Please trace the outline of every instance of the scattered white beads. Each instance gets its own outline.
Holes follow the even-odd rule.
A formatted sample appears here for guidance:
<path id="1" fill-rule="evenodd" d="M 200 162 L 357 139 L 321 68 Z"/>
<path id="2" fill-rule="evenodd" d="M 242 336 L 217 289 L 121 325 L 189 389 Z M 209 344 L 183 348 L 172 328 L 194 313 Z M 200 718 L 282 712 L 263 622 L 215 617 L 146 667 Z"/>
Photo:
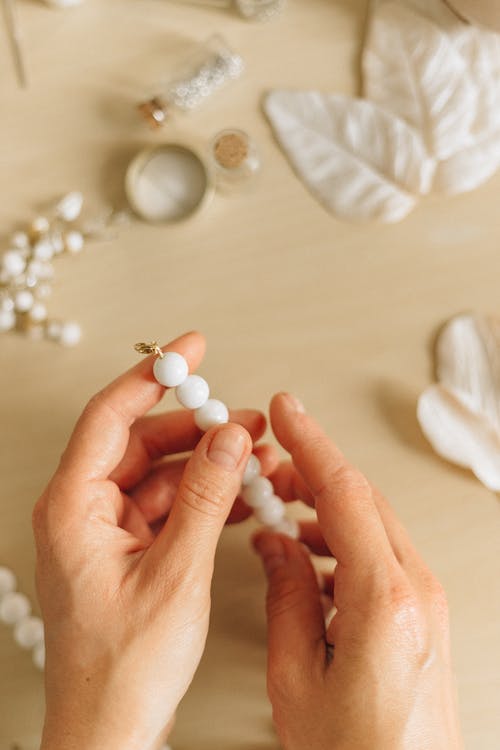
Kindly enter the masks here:
<path id="1" fill-rule="evenodd" d="M 8 625 L 14 625 L 21 620 L 29 615 L 31 611 L 31 606 L 29 600 L 23 593 L 12 591 L 5 594 L 0 601 L 0 621 Z"/>
<path id="2" fill-rule="evenodd" d="M 11 592 L 15 590 L 17 585 L 16 577 L 12 571 L 4 566 L 0 566 L 0 599 L 6 594 Z"/>
<path id="3" fill-rule="evenodd" d="M 14 298 L 15 308 L 18 312 L 23 313 L 29 311 L 33 304 L 34 300 L 33 294 L 27 289 L 23 289 L 16 293 Z"/>
<path id="4" fill-rule="evenodd" d="M 62 325 L 59 337 L 59 341 L 63 346 L 70 347 L 77 345 L 81 339 L 81 328 L 78 323 L 74 322 L 67 322 L 62 324 Z"/>
<path id="5" fill-rule="evenodd" d="M 28 616 L 17 622 L 14 628 L 14 638 L 20 647 L 24 649 L 30 650 L 35 646 L 44 641 L 44 629 L 43 622 L 39 617 L 33 616 Z"/>
<path id="6" fill-rule="evenodd" d="M 40 618 L 31 614 L 31 605 L 28 598 L 20 592 L 16 591 L 17 582 L 14 573 L 8 568 L 0 565 L 0 622 L 12 626 L 14 639 L 21 648 L 32 651 L 32 659 L 35 666 L 40 670 L 44 670 L 45 658 L 44 627 L 43 622 Z"/>
<path id="7" fill-rule="evenodd" d="M 73 191 L 63 197 L 57 204 L 55 210 L 57 216 L 62 220 L 68 222 L 73 222 L 78 218 L 81 212 L 83 204 L 83 196 L 81 192 Z"/>
<path id="8" fill-rule="evenodd" d="M 197 375 L 189 375 L 176 389 L 176 395 L 177 399 L 182 406 L 188 409 L 193 410 L 200 408 L 205 404 L 209 397 L 210 392 L 208 383 L 201 377 Z"/>
<path id="9" fill-rule="evenodd" d="M 84 238 L 81 232 L 75 230 L 67 232 L 64 236 L 64 243 L 67 251 L 73 254 L 77 254 L 81 252 L 84 246 Z"/>
<path id="10" fill-rule="evenodd" d="M 166 387 L 176 387 L 182 384 L 187 379 L 189 372 L 188 364 L 185 358 L 180 354 L 173 352 L 167 352 L 162 357 L 158 357 L 154 363 L 153 370 L 156 380 L 162 385 Z"/>
<path id="11" fill-rule="evenodd" d="M 20 275 L 25 269 L 26 263 L 21 253 L 16 250 L 9 250 L 2 255 L 2 268 L 10 278 Z"/>
<path id="12" fill-rule="evenodd" d="M 34 258 L 39 261 L 46 262 L 50 261 L 53 258 L 54 252 L 53 246 L 51 242 L 48 238 L 40 239 L 33 247 L 32 253 Z"/>
<path id="13" fill-rule="evenodd" d="M 205 431 L 209 430 L 214 425 L 226 423 L 229 421 L 229 412 L 227 406 L 219 400 L 215 399 L 208 399 L 202 406 L 195 410 L 194 415 L 194 419 L 196 424 L 200 430 Z"/>
<path id="14" fill-rule="evenodd" d="M 205 432 L 215 425 L 229 422 L 229 414 L 227 406 L 219 400 L 209 398 L 210 390 L 208 383 L 199 375 L 188 375 L 188 364 L 183 356 L 174 352 L 169 352 L 156 358 L 153 367 L 153 373 L 157 381 L 165 387 L 175 387 L 176 397 L 180 404 L 186 408 L 194 411 L 195 422 L 199 429 Z M 254 512 L 255 518 L 274 531 L 295 539 L 299 538 L 300 529 L 296 521 L 287 517 L 285 503 L 275 494 L 272 482 L 261 474 L 262 468 L 259 460 L 253 453 L 249 458 L 242 480 L 241 495 L 244 501 Z M 151 345 L 139 344 L 135 347 L 142 353 L 153 351 L 156 344 Z"/>

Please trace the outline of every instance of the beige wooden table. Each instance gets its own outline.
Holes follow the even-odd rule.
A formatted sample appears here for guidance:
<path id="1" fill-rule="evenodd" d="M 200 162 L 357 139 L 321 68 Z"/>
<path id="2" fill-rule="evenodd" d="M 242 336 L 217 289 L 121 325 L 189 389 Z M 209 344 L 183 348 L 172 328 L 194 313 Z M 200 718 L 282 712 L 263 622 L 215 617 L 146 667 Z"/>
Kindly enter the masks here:
<path id="1" fill-rule="evenodd" d="M 359 53 L 367 7 L 361 0 L 292 0 L 282 22 L 266 26 L 251 25 L 224 12 L 175 5 L 165 0 L 89 0 L 79 10 L 60 12 L 19 0 L 31 81 L 29 93 L 16 90 L 4 44 L 0 51 L 1 133 L 0 214 L 2 234 L 33 215 L 42 202 L 71 188 L 83 189 L 93 207 L 122 200 L 124 165 L 141 145 L 180 135 L 204 143 L 219 129 L 233 124 L 250 130 L 261 147 L 266 168 L 256 188 L 248 193 L 216 198 L 207 213 L 174 228 L 154 228 L 137 222 L 112 243 L 92 246 L 78 258 L 57 260 L 57 284 L 50 311 L 80 321 L 86 334 L 81 345 L 72 351 L 6 334 L 0 341 L 0 562 L 14 567 L 23 589 L 34 595 L 30 510 L 59 456 L 75 418 L 88 396 L 136 359 L 130 347 L 137 340 L 156 336 L 163 340 L 194 327 L 204 330 L 210 346 L 203 369 L 217 393 L 232 405 L 266 406 L 272 393 L 285 388 L 297 392 L 354 461 L 384 489 L 449 593 L 464 733 L 470 750 L 496 750 L 500 736 L 498 631 L 499 501 L 468 474 L 439 461 L 422 437 L 415 419 L 415 399 L 431 378 L 429 344 L 436 327 L 455 312 L 466 309 L 499 311 L 500 175 L 475 193 L 451 200 L 429 198 L 404 222 L 393 227 L 353 226 L 335 221 L 305 191 L 272 141 L 269 129 L 258 109 L 263 90 L 276 86 L 317 87 L 345 93 L 357 92 Z M 247 546 L 247 525 L 225 532 L 215 579 L 213 622 L 205 658 L 182 708 L 173 740 L 176 750 L 276 750 L 265 688 L 264 584 L 259 566 Z M 247 77 L 195 115 L 181 119 L 160 136 L 149 133 L 135 117 L 132 105 L 177 54 L 186 38 L 202 38 L 211 31 L 221 31 L 248 62 Z M 25 750 L 35 749 L 43 708 L 42 681 L 27 656 L 13 645 L 9 630 L 0 627 L 0 750 L 16 739 Z"/>

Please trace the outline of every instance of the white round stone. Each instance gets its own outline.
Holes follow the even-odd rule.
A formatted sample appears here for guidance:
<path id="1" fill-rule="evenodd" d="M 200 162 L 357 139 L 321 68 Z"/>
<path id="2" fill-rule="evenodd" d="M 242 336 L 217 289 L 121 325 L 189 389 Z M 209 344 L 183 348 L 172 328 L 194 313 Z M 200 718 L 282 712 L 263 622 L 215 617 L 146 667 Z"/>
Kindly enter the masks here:
<path id="1" fill-rule="evenodd" d="M 59 341 L 63 346 L 70 347 L 77 345 L 81 339 L 81 328 L 79 324 L 75 322 L 65 322 L 62 326 L 59 338 Z"/>
<path id="2" fill-rule="evenodd" d="M 245 503 L 250 507 L 254 509 L 260 508 L 268 502 L 274 495 L 274 489 L 270 480 L 265 477 L 257 476 L 247 485 L 243 487 L 242 496 Z"/>
<path id="3" fill-rule="evenodd" d="M 181 355 L 175 352 L 166 352 L 163 357 L 158 357 L 155 361 L 153 367 L 153 372 L 156 379 L 160 384 L 166 387 L 176 387 L 182 384 L 188 376 L 189 372 L 188 364 L 185 358 Z"/>
<path id="4" fill-rule="evenodd" d="M 54 254 L 54 249 L 52 244 L 49 239 L 42 239 L 35 244 L 33 248 L 33 255 L 35 259 L 42 262 L 46 262 L 51 260 Z"/>
<path id="5" fill-rule="evenodd" d="M 15 307 L 17 311 L 22 312 L 26 312 L 30 310 L 32 306 L 34 301 L 33 294 L 28 290 L 23 289 L 17 292 L 14 299 L 15 303 Z"/>
<path id="6" fill-rule="evenodd" d="M 298 522 L 294 519 L 285 516 L 281 521 L 271 527 L 271 530 L 276 533 L 282 534 L 295 540 L 299 539 L 300 533 L 300 527 Z"/>
<path id="7" fill-rule="evenodd" d="M 244 486 L 248 485 L 261 474 L 261 465 L 259 459 L 253 454 L 251 454 L 248 461 L 247 466 L 243 475 L 242 481 L 242 485 Z"/>
<path id="8" fill-rule="evenodd" d="M 45 661 L 46 653 L 45 648 L 45 644 L 42 640 L 42 642 L 36 644 L 33 649 L 32 656 L 33 662 L 36 667 L 41 671 L 43 671 L 45 667 Z"/>
<path id="9" fill-rule="evenodd" d="M 83 196 L 81 192 L 73 191 L 63 197 L 56 206 L 56 213 L 58 217 L 64 221 L 69 222 L 75 221 L 81 213 L 83 202 Z"/>
<path id="10" fill-rule="evenodd" d="M 24 270 L 26 266 L 26 263 L 20 252 L 16 250 L 9 250 L 4 253 L 1 259 L 3 270 L 11 277 L 19 276 Z"/>
<path id="11" fill-rule="evenodd" d="M 0 599 L 6 594 L 11 592 L 15 590 L 17 585 L 16 577 L 12 571 L 8 568 L 4 566 L 0 566 Z"/>
<path id="12" fill-rule="evenodd" d="M 200 430 L 205 431 L 216 425 L 227 423 L 229 420 L 229 411 L 225 404 L 219 400 L 215 399 L 208 399 L 202 406 L 195 410 L 194 415 L 194 419 L 196 424 Z"/>
<path id="13" fill-rule="evenodd" d="M 5 594 L 0 601 L 0 621 L 9 625 L 14 625 L 19 621 L 23 619 L 29 615 L 31 611 L 31 606 L 27 597 L 23 593 L 13 591 Z"/>
<path id="14" fill-rule="evenodd" d="M 43 642 L 44 638 L 44 627 L 43 622 L 39 617 L 33 616 L 28 616 L 16 623 L 13 633 L 15 641 L 24 649 L 31 649 L 37 644 Z"/>
<path id="15" fill-rule="evenodd" d="M 21 250 L 26 250 L 29 246 L 29 238 L 26 232 L 19 231 L 14 233 L 10 239 L 10 244 L 14 247 Z"/>
<path id="16" fill-rule="evenodd" d="M 274 495 L 267 499 L 264 505 L 261 506 L 254 509 L 254 515 L 259 522 L 270 527 L 274 527 L 284 519 L 286 510 L 285 505 L 279 496 Z"/>
<path id="17" fill-rule="evenodd" d="M 84 243 L 84 239 L 82 233 L 76 230 L 75 230 L 65 233 L 64 238 L 65 246 L 68 252 L 75 254 L 79 253 L 83 249 Z"/>
<path id="18" fill-rule="evenodd" d="M 48 232 L 50 227 L 50 222 L 46 217 L 40 216 L 33 220 L 31 227 L 32 231 L 38 234 L 44 234 Z"/>
<path id="19" fill-rule="evenodd" d="M 30 318 L 35 322 L 41 322 L 45 320 L 47 316 L 47 310 L 44 304 L 40 302 L 35 302 L 29 313 Z"/>
<path id="20" fill-rule="evenodd" d="M 0 332 L 5 332 L 9 331 L 13 329 L 15 325 L 16 319 L 15 313 L 11 310 L 4 309 L 0 309 Z"/>
<path id="21" fill-rule="evenodd" d="M 189 375 L 183 383 L 176 388 L 176 395 L 177 399 L 182 406 L 188 409 L 194 410 L 199 408 L 205 404 L 209 397 L 209 386 L 205 379 L 197 375 Z"/>

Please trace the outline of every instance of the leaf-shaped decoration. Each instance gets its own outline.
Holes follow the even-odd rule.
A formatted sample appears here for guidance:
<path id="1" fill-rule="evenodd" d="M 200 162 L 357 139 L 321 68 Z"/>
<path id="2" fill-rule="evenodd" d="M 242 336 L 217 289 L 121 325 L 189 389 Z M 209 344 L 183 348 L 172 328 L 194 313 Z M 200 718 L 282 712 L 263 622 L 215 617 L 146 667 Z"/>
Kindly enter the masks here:
<path id="1" fill-rule="evenodd" d="M 309 188 L 328 210 L 343 218 L 354 220 L 378 219 L 387 222 L 400 221 L 415 205 L 415 195 L 428 192 L 435 168 L 434 160 L 429 158 L 418 134 L 403 121 L 370 102 L 338 95 L 331 95 L 314 92 L 273 91 L 266 98 L 264 108 L 280 142 L 297 172 Z"/>
<path id="2" fill-rule="evenodd" d="M 470 469 L 485 486 L 496 492 L 500 491 L 500 437 L 487 421 L 474 413 L 454 394 L 439 384 L 428 387 L 420 397 L 418 405 L 418 418 L 423 431 L 436 452 L 447 460 L 460 466 Z"/>
<path id="3" fill-rule="evenodd" d="M 384 2 L 377 6 L 372 16 L 368 36 L 363 55 L 364 90 L 367 97 L 405 120 L 421 133 L 429 153 L 439 159 L 445 159 L 471 142 L 470 131 L 476 112 L 476 88 L 471 82 L 466 62 L 449 37 L 434 23 L 408 7 L 395 2 Z"/>
<path id="4" fill-rule="evenodd" d="M 455 317 L 442 330 L 436 346 L 436 367 L 438 382 L 423 393 L 419 401 L 418 416 L 422 429 L 437 452 L 448 460 L 471 469 L 480 480 L 491 489 L 500 492 L 500 319 L 467 314 Z"/>
<path id="5" fill-rule="evenodd" d="M 476 143 L 454 154 L 447 159 L 437 164 L 433 190 L 450 195 L 474 190 L 496 173 L 500 167 L 500 130 L 496 133 L 477 139 Z"/>

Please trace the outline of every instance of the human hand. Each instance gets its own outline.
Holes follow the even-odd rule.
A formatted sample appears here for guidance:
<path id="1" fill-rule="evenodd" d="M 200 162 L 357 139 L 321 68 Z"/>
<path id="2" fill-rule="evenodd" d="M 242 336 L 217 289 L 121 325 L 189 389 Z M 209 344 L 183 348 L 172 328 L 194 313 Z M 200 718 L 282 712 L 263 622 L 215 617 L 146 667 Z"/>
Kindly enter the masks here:
<path id="1" fill-rule="evenodd" d="M 46 716 L 41 750 L 120 750 L 152 748 L 163 739 L 177 706 L 189 686 L 204 649 L 210 610 L 210 590 L 216 545 L 235 498 L 252 445 L 265 431 L 264 415 L 250 410 L 231 412 L 232 423 L 211 429 L 202 438 L 191 413 L 182 411 L 144 417 L 166 390 L 154 380 L 150 356 L 92 398 L 79 420 L 56 473 L 35 507 L 33 518 L 37 549 L 37 587 L 46 630 Z M 191 332 L 166 347 L 184 355 L 193 371 L 204 355 L 204 339 Z M 255 450 L 266 472 L 276 468 L 275 453 L 268 445 Z M 191 457 L 165 461 L 163 456 L 193 451 Z"/>
<path id="2" fill-rule="evenodd" d="M 301 543 L 267 532 L 260 532 L 253 542 L 263 561 L 268 581 L 268 688 L 277 730 L 285 750 L 456 750 L 462 748 L 450 659 L 448 614 L 445 595 L 439 583 L 422 561 L 387 502 L 345 458 L 291 395 L 279 394 L 271 403 L 271 424 L 280 443 L 291 455 L 292 463 L 283 463 L 271 477 L 277 494 L 287 500 L 301 499 L 316 509 L 318 521 L 301 524 Z M 334 556 L 337 562 L 333 577 L 325 582 L 337 612 L 326 631 L 321 593 L 307 548 L 317 555 Z"/>

